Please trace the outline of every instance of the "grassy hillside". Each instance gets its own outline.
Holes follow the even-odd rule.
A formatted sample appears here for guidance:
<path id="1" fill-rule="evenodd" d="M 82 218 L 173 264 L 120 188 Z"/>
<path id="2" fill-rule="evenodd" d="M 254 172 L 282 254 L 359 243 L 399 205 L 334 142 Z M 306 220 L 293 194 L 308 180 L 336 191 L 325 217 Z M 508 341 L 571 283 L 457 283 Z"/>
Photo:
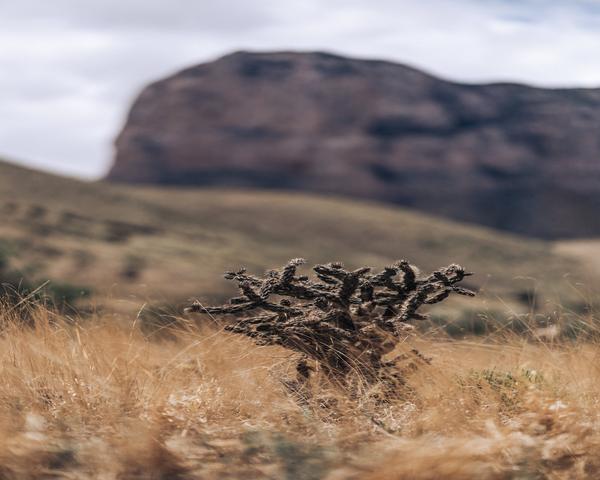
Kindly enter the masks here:
<path id="1" fill-rule="evenodd" d="M 310 360 L 311 374 L 302 381 L 297 352 L 278 346 L 259 346 L 244 336 L 182 318 L 158 332 L 148 330 L 135 314 L 146 304 L 173 303 L 194 295 L 214 300 L 226 293 L 221 271 L 243 265 L 258 271 L 301 255 L 315 262 L 341 258 L 351 266 L 366 264 L 379 267 L 401 256 L 427 269 L 458 261 L 477 273 L 470 286 L 482 288 L 479 297 L 442 308 L 475 312 L 527 308 L 529 290 L 537 277 L 544 299 L 574 291 L 569 285 L 595 271 L 583 267 L 587 250 L 580 245 L 555 245 L 508 236 L 378 205 L 309 196 L 245 191 L 140 189 L 64 179 L 0 163 L 0 281 L 39 283 L 49 278 L 58 290 L 76 292 L 87 286 L 94 292 L 87 300 L 109 311 L 82 316 L 65 315 L 28 300 L 18 306 L 0 299 L 0 447 L 0 478 L 148 478 L 193 479 L 197 478 L 416 479 L 598 478 L 598 413 L 597 322 L 586 323 L 587 335 L 573 342 L 571 336 L 517 336 L 504 330 L 479 339 L 448 341 L 432 335 L 406 335 L 386 357 L 403 381 L 393 395 L 386 393 L 384 381 L 364 384 L 363 370 L 350 371 L 336 384 L 320 363 Z"/>
<path id="2" fill-rule="evenodd" d="M 399 258 L 405 258 L 426 270 L 453 262 L 461 263 L 477 273 L 470 284 L 484 291 L 479 301 L 496 302 L 498 296 L 510 306 L 519 300 L 527 303 L 530 290 L 538 283 L 546 298 L 553 297 L 556 291 L 568 291 L 566 274 L 579 275 L 579 261 L 556 254 L 552 245 L 451 222 L 402 209 L 338 199 L 297 194 L 242 191 L 137 188 L 99 183 L 87 183 L 37 172 L 0 162 L 0 257 L 7 268 L 39 282 L 46 279 L 94 289 L 94 302 L 120 309 L 139 308 L 144 302 L 171 303 L 196 295 L 209 299 L 222 296 L 226 287 L 220 275 L 224 270 L 244 266 L 259 272 L 293 257 L 303 256 L 313 263 L 340 259 L 350 266 L 367 265 L 378 267 Z"/>

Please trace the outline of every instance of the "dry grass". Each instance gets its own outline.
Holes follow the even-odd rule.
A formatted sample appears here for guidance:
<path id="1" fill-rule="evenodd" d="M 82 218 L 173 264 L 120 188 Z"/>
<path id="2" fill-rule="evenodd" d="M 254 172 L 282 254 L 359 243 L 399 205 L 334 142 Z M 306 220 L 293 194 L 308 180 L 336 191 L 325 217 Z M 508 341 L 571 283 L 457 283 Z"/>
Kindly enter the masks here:
<path id="1" fill-rule="evenodd" d="M 0 339 L 0 478 L 137 478 L 470 479 L 600 478 L 600 431 L 599 426 L 600 368 L 598 347 L 591 344 L 546 345 L 511 337 L 475 343 L 415 339 L 399 349 L 416 346 L 434 357 L 431 365 L 424 365 L 409 377 L 411 396 L 383 406 L 367 400 L 351 400 L 331 387 L 321 386 L 317 402 L 302 406 L 288 394 L 281 381 L 294 373 L 294 355 L 276 347 L 257 347 L 250 341 L 211 327 L 199 328 L 181 321 L 176 331 L 143 333 L 135 319 L 107 317 L 80 322 L 58 317 L 46 310 L 32 307 L 33 326 L 24 326 L 16 314 L 4 309 Z"/>

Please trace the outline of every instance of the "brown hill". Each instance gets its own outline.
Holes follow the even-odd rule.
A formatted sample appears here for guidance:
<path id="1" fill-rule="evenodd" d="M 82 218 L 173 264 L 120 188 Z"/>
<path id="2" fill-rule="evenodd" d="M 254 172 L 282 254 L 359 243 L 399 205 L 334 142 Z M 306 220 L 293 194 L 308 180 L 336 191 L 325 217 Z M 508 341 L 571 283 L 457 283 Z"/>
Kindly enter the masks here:
<path id="1" fill-rule="evenodd" d="M 133 106 L 117 142 L 116 160 L 108 178 L 115 181 L 143 183 L 281 188 L 330 193 L 387 201 L 464 221 L 472 222 L 523 234 L 549 238 L 592 236 L 600 233 L 600 142 L 600 89 L 543 89 L 513 84 L 467 85 L 444 81 L 408 67 L 390 62 L 357 60 L 323 53 L 237 53 L 191 68 L 146 87 Z"/>
<path id="2" fill-rule="evenodd" d="M 538 289 L 541 301 L 560 297 L 564 300 L 575 291 L 569 286 L 578 279 L 593 286 L 598 272 L 583 272 L 582 261 L 553 253 L 554 244 L 500 233 L 483 228 L 465 225 L 398 208 L 391 208 L 376 204 L 301 194 L 244 190 L 141 187 L 76 181 L 22 168 L 0 161 L 0 284 L 4 282 L 3 273 L 12 272 L 11 277 L 17 281 L 22 277 L 36 285 L 48 279 L 63 290 L 68 286 L 91 288 L 93 301 L 118 309 L 130 308 L 137 311 L 143 303 L 175 303 L 196 295 L 215 300 L 231 291 L 221 272 L 245 266 L 257 274 L 299 255 L 314 263 L 340 259 L 353 268 L 363 265 L 379 268 L 401 257 L 407 258 L 427 271 L 452 262 L 464 264 L 477 273 L 470 281 L 470 287 L 482 290 L 477 298 L 464 301 L 465 308 L 475 309 L 479 301 L 485 304 L 479 311 L 530 308 L 532 289 Z"/>

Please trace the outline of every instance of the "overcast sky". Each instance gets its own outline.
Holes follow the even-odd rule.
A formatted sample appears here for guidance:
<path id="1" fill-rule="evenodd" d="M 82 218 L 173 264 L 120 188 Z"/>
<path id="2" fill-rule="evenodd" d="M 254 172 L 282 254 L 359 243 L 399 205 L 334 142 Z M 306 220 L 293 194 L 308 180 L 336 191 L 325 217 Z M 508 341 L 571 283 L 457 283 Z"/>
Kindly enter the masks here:
<path id="1" fill-rule="evenodd" d="M 192 64 L 210 60 L 233 50 L 316 49 L 362 57 L 389 59 L 407 63 L 447 78 L 468 82 L 510 80 L 545 86 L 600 86 L 600 0 L 184 0 L 0 0 L 0 156 L 52 171 L 94 179 L 104 174 L 112 158 L 112 140 L 120 129 L 129 104 L 144 84 Z"/>

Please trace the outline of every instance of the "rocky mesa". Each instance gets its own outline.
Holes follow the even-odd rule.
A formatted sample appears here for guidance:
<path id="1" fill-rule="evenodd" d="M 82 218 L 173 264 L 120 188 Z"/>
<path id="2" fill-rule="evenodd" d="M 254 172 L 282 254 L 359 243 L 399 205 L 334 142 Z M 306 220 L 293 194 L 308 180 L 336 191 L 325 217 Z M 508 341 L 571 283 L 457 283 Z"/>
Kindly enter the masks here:
<path id="1" fill-rule="evenodd" d="M 353 59 L 325 53 L 274 52 L 266 53 L 239 52 L 190 68 L 147 86 L 135 101 L 116 143 L 116 158 L 107 178 L 113 181 L 170 185 L 226 186 L 301 190 L 395 203 L 442 216 L 541 238 L 597 237 L 600 228 L 600 89 L 545 89 L 515 84 L 462 84 L 446 81 L 398 63 Z"/>

